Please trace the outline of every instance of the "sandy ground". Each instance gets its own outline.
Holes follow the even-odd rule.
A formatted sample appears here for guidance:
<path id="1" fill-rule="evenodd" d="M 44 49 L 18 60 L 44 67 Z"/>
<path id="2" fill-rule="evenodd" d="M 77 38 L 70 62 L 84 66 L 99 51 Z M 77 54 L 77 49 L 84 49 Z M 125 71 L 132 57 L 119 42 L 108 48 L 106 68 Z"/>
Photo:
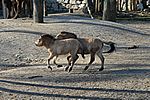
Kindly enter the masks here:
<path id="1" fill-rule="evenodd" d="M 56 99 L 60 100 L 65 99 L 67 100 L 72 99 L 76 99 L 111 100 L 115 99 L 128 100 L 149 100 L 150 96 L 150 22 L 120 21 L 116 23 L 87 18 L 75 15 L 65 14 L 54 14 L 44 18 L 44 23 L 37 24 L 33 23 L 31 19 L 21 19 L 11 20 L 1 19 L 0 22 L 0 100 L 47 100 Z M 100 63 L 99 58 L 96 57 L 96 60 L 93 64 L 88 70 L 84 72 L 83 70 L 89 60 L 89 55 L 86 55 L 86 59 L 83 59 L 80 57 L 73 69 L 73 71 L 69 73 L 64 71 L 64 67 L 58 68 L 52 64 L 53 70 L 48 69 L 46 65 L 46 60 L 48 56 L 47 50 L 44 48 L 35 47 L 34 42 L 41 34 L 46 33 L 55 35 L 62 31 L 67 31 L 76 33 L 80 37 L 98 37 L 104 41 L 111 41 L 115 42 L 116 50 L 113 54 L 104 54 L 105 60 L 105 69 L 99 73 Z M 60 56 L 57 62 L 66 66 L 67 62 L 66 60 L 66 56 Z M 137 46 L 137 48 L 131 49 L 127 49 L 135 45 Z M 105 45 L 104 51 L 108 49 Z"/>

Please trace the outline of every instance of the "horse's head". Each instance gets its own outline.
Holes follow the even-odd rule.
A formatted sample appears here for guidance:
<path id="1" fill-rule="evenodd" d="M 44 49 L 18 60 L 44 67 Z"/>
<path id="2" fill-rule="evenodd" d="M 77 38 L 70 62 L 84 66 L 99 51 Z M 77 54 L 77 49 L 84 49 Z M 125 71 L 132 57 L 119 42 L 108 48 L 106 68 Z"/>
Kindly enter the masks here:
<path id="1" fill-rule="evenodd" d="M 45 34 L 41 36 L 40 37 L 35 43 L 35 45 L 40 47 L 41 46 L 46 46 L 46 47 L 50 45 L 48 44 L 52 44 L 55 40 L 56 39 L 52 36 L 48 34 Z"/>

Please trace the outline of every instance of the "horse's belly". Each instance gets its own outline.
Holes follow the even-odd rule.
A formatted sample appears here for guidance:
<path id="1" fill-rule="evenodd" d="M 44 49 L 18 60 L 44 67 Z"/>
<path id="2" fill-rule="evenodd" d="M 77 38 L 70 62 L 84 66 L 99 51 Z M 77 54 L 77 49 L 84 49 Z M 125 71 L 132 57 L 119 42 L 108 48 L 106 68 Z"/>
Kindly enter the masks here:
<path id="1" fill-rule="evenodd" d="M 55 50 L 58 52 L 55 52 L 59 55 L 64 55 L 69 53 L 70 51 L 66 48 L 62 48 Z"/>

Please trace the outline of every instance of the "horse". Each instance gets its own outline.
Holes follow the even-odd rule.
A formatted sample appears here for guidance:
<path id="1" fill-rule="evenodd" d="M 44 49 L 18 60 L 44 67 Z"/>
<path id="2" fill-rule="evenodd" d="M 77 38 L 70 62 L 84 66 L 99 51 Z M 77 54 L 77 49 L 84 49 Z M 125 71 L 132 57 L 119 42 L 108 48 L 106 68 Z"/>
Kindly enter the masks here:
<path id="1" fill-rule="evenodd" d="M 59 55 L 63 55 L 70 54 L 69 57 L 70 57 L 69 61 L 70 60 L 71 65 L 70 69 L 69 67 L 70 65 L 67 66 L 67 70 L 69 68 L 69 73 L 72 70 L 73 66 L 78 58 L 79 56 L 77 54 L 78 51 L 81 46 L 80 42 L 76 39 L 70 38 L 71 39 L 67 39 L 59 40 L 54 38 L 56 37 L 52 37 L 54 36 L 47 34 L 43 34 L 45 35 L 41 35 L 39 39 L 36 42 L 35 40 L 35 45 L 39 47 L 43 46 L 46 47 L 49 53 L 49 56 L 47 61 L 48 69 L 49 67 L 52 71 L 52 67 L 50 65 L 50 60 L 54 58 L 55 56 L 56 58 L 54 60 L 54 64 L 59 65 L 55 63 L 55 62 Z"/>
<path id="2" fill-rule="evenodd" d="M 110 42 L 105 42 L 101 40 L 98 38 L 89 38 L 91 37 L 85 38 L 77 38 L 77 35 L 76 34 L 64 31 L 62 31 L 62 32 L 58 34 L 55 38 L 58 39 L 63 39 L 61 40 L 69 38 L 74 38 L 78 40 L 81 44 L 82 45 L 84 54 L 90 54 L 91 58 L 90 57 L 90 61 L 84 69 L 85 70 L 87 70 L 91 64 L 95 61 L 95 55 L 96 55 L 100 58 L 101 62 L 101 68 L 98 70 L 101 71 L 104 69 L 104 59 L 105 59 L 102 54 L 103 53 L 111 53 L 115 51 L 115 47 L 114 44 L 116 43 Z M 103 52 L 102 51 L 104 44 L 109 45 L 111 48 L 109 51 Z M 67 57 L 67 59 L 70 66 L 70 56 Z M 80 52 L 76 52 L 79 54 L 80 54 Z"/>

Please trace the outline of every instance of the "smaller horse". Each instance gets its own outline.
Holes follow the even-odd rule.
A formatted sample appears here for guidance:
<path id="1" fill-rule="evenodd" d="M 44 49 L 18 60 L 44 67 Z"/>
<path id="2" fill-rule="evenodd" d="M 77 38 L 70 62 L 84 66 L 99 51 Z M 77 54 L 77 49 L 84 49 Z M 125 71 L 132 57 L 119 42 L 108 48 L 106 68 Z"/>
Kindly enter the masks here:
<path id="1" fill-rule="evenodd" d="M 70 54 L 71 58 L 70 60 L 71 64 L 71 66 L 69 70 L 69 72 L 72 70 L 73 66 L 78 58 L 78 57 L 77 53 L 79 49 L 81 46 L 80 42 L 76 39 L 71 38 L 69 39 L 58 40 L 56 39 L 52 36 L 48 34 L 45 34 L 41 36 L 35 43 L 35 45 L 40 47 L 42 46 L 46 47 L 49 53 L 48 62 L 47 60 L 48 68 L 50 68 L 52 71 L 52 67 L 50 67 L 50 60 L 54 58 L 55 56 L 56 58 L 54 60 L 54 64 L 58 65 L 55 62 L 57 58 L 59 55 L 63 55 Z M 67 68 L 68 69 L 70 65 L 68 65 Z"/>
<path id="2" fill-rule="evenodd" d="M 81 44 L 84 52 L 84 54 L 90 54 L 91 58 L 89 63 L 88 64 L 84 69 L 85 70 L 87 70 L 92 63 L 93 63 L 95 59 L 95 55 L 96 55 L 100 58 L 101 62 L 101 68 L 98 70 L 101 71 L 104 69 L 104 58 L 102 54 L 103 53 L 113 53 L 111 52 L 115 51 L 115 47 L 113 42 L 106 42 L 102 41 L 98 38 L 77 38 L 77 35 L 73 33 L 62 31 L 62 32 L 58 34 L 55 38 L 57 39 L 61 39 L 74 38 L 78 40 Z M 110 50 L 106 52 L 102 52 L 103 48 L 104 43 L 105 44 L 108 45 L 112 48 Z M 68 63 L 70 63 L 70 56 L 67 57 Z M 80 52 L 78 52 L 76 53 L 80 54 Z"/>

